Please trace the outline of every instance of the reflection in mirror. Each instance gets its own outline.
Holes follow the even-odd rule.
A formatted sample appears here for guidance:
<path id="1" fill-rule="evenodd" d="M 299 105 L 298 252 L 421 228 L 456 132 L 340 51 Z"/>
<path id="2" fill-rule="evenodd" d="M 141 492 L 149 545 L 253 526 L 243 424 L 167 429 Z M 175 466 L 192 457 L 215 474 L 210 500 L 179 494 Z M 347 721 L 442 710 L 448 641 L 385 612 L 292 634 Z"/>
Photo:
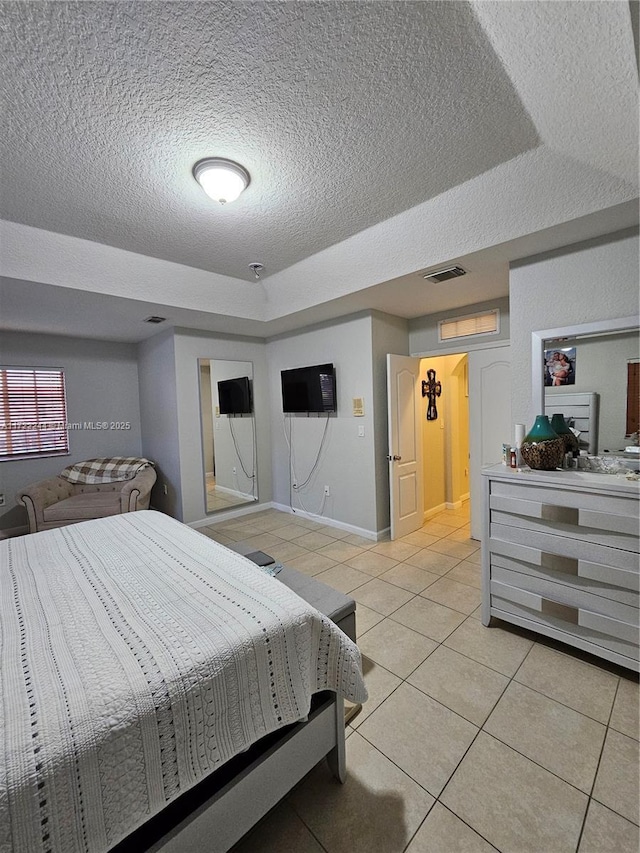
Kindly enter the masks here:
<path id="1" fill-rule="evenodd" d="M 252 390 L 253 376 L 252 363 L 222 360 L 198 359 L 204 469 L 203 473 L 207 513 L 230 508 L 258 500 L 256 461 L 256 440 Z"/>
<path id="2" fill-rule="evenodd" d="M 569 425 L 581 431 L 579 438 L 582 450 L 592 454 L 610 454 L 628 455 L 630 447 L 638 444 L 637 423 L 640 416 L 638 410 L 638 362 L 640 357 L 637 318 L 624 318 L 618 321 L 605 321 L 562 329 L 549 330 L 533 334 L 533 390 L 536 409 L 550 415 L 556 412 L 563 413 Z M 554 356 L 559 351 L 568 353 L 570 366 L 567 375 L 571 381 L 550 381 Z M 544 407 L 539 410 L 537 401 L 542 397 Z"/>

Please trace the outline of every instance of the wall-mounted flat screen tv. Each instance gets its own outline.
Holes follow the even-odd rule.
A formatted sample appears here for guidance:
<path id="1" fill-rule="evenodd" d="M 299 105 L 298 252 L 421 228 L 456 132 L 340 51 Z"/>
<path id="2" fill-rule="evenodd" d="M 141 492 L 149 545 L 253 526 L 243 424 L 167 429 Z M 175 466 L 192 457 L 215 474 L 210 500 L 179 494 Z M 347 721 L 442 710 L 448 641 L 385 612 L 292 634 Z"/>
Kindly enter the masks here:
<path id="1" fill-rule="evenodd" d="M 244 376 L 237 378 L 218 381 L 218 401 L 220 414 L 248 414 L 252 413 L 252 401 L 251 384 L 248 377 Z"/>
<path id="2" fill-rule="evenodd" d="M 281 377 L 283 408 L 283 413 L 328 413 L 335 412 L 337 408 L 336 397 L 336 385 L 335 370 L 333 364 L 324 364 L 281 371 Z"/>

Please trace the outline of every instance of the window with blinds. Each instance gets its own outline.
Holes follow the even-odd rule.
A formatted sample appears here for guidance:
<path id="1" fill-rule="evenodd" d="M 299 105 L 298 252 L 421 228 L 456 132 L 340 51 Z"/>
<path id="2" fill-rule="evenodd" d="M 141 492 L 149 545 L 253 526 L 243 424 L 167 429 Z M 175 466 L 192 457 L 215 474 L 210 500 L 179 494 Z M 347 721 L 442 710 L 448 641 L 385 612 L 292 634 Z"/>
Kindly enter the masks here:
<path id="1" fill-rule="evenodd" d="M 439 341 L 445 341 L 469 336 L 495 334 L 499 333 L 499 309 L 494 309 L 483 313 L 452 318 L 439 321 Z"/>
<path id="2" fill-rule="evenodd" d="M 36 456 L 49 456 L 68 453 L 68 440 L 64 373 L 57 369 L 34 369 L 11 367 L 1 367 L 0 372 L 0 461 L 19 458 L 30 458 Z"/>
<path id="3" fill-rule="evenodd" d="M 628 362 L 627 388 L 626 430 L 626 437 L 636 434 L 640 431 L 640 363 L 636 360 L 632 360 Z"/>

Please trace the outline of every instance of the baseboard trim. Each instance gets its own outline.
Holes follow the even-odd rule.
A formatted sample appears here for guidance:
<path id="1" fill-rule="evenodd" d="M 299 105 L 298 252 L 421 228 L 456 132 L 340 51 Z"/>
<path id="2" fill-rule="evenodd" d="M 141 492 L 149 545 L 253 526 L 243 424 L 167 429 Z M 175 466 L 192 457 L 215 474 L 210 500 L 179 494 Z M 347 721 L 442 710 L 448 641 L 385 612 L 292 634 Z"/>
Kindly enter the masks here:
<path id="1" fill-rule="evenodd" d="M 244 493 L 240 491 L 227 487 L 216 485 L 215 488 L 224 494 L 228 494 L 234 497 L 251 501 L 255 501 L 255 496 L 249 493 Z"/>
<path id="2" fill-rule="evenodd" d="M 423 516 L 425 522 L 430 518 L 446 510 L 447 508 L 447 504 L 443 503 L 435 507 L 425 510 Z"/>
<path id="3" fill-rule="evenodd" d="M 373 541 L 380 541 L 390 529 L 388 528 L 379 532 L 374 531 L 363 528 L 336 520 L 325 516 L 321 516 L 298 509 L 294 509 L 288 505 L 285 505 L 274 502 L 273 507 L 277 510 L 320 523 L 329 527 L 347 531 L 351 533 Z"/>
<path id="4" fill-rule="evenodd" d="M 221 511 L 215 511 L 204 518 L 194 521 L 188 522 L 186 525 L 195 529 L 211 525 L 223 521 L 230 520 L 272 508 L 276 507 L 275 503 L 269 502 L 263 503 L 253 503 L 249 506 L 233 509 Z"/>

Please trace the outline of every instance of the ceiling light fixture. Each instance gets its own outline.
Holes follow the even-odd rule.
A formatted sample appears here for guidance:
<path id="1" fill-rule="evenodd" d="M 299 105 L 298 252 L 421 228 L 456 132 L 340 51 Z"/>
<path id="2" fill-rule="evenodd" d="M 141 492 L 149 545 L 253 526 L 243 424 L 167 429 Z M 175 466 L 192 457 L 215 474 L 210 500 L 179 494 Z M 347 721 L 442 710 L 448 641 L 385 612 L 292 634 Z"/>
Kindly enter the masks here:
<path id="1" fill-rule="evenodd" d="M 257 262 L 252 262 L 248 264 L 249 268 L 254 273 L 256 280 L 259 280 L 261 273 L 264 268 L 264 264 Z"/>
<path id="2" fill-rule="evenodd" d="M 220 158 L 207 158 L 197 162 L 193 169 L 194 177 L 209 197 L 221 204 L 235 201 L 250 182 L 250 175 L 244 167 L 233 161 Z"/>

